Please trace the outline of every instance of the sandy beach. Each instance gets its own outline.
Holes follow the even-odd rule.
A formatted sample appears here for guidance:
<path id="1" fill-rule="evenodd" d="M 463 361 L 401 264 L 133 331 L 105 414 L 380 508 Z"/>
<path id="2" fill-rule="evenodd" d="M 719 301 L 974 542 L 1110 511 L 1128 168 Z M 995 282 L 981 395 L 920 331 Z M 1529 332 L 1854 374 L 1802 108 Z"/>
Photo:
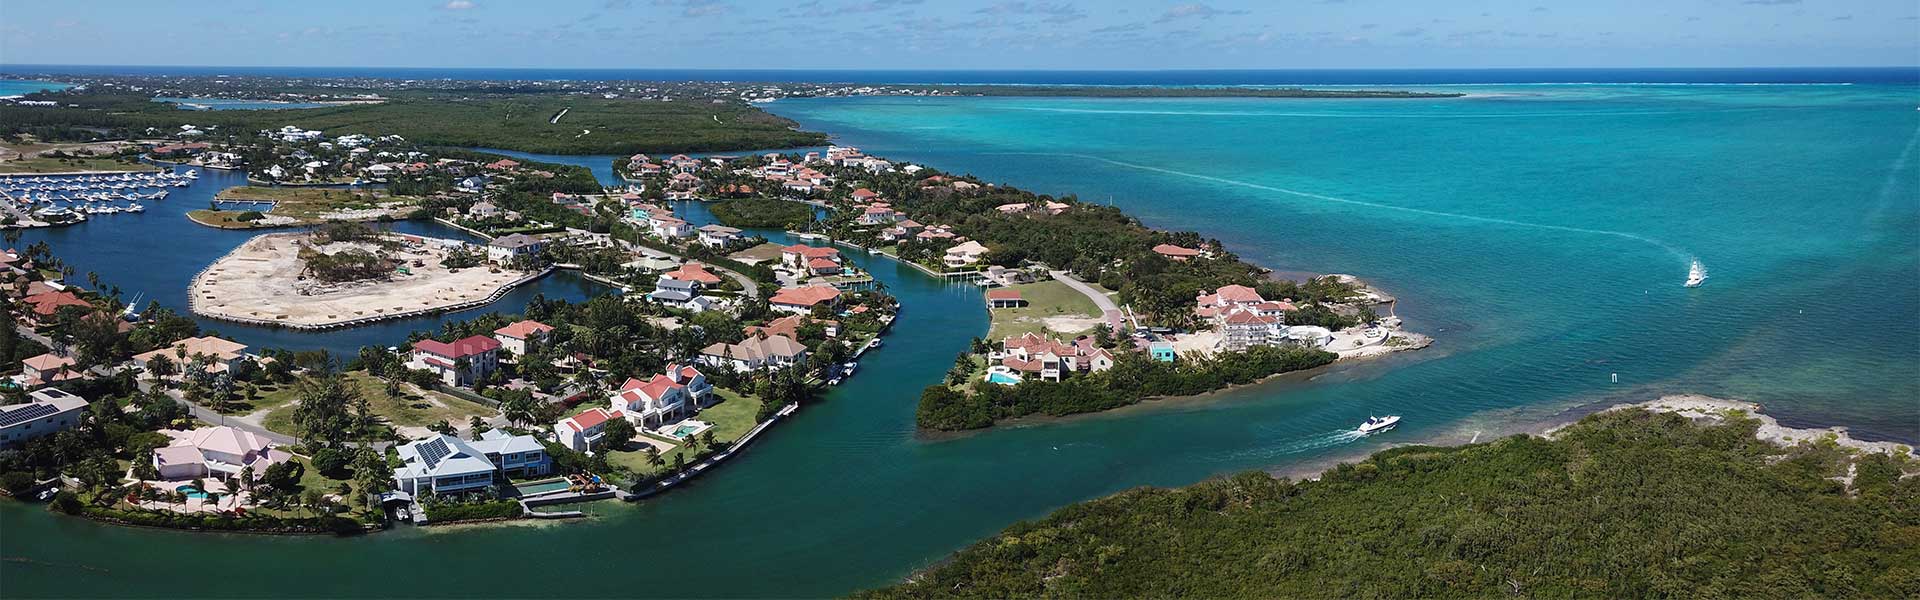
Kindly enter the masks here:
<path id="1" fill-rule="evenodd" d="M 302 243 L 311 242 L 310 233 L 283 233 L 256 236 L 210 266 L 193 280 L 189 293 L 194 313 L 205 316 L 238 321 L 301 327 L 335 326 L 358 320 L 385 318 L 463 306 L 492 299 L 496 293 L 529 279 L 531 274 L 482 266 L 450 271 L 441 265 L 448 252 L 436 246 L 406 246 L 391 255 L 410 272 L 394 274 L 391 279 L 324 285 L 303 277 L 304 265 L 298 256 Z"/>

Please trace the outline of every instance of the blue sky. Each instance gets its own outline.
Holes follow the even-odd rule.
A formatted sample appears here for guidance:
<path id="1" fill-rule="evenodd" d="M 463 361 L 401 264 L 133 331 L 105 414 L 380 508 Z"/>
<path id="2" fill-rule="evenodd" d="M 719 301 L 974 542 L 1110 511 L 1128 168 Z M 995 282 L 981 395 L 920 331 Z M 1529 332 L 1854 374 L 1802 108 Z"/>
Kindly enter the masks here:
<path id="1" fill-rule="evenodd" d="M 0 0 L 0 63 L 258 66 L 973 69 L 1382 68 L 1685 66 L 1863 66 L 1920 64 L 1920 3 L 1913 0 L 1658 0 L 1606 2 L 1390 0 L 1107 0 L 801 0 L 774 2 L 751 0 L 392 0 L 155 2 L 151 0 Z"/>

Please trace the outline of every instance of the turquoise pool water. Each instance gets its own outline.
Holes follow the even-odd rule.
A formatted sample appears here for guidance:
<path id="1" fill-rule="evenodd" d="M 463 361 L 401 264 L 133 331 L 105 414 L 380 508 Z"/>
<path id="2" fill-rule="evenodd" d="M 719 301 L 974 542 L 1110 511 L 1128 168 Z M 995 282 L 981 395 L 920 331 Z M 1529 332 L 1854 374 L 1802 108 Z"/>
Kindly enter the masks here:
<path id="1" fill-rule="evenodd" d="M 185 493 L 188 498 L 199 499 L 206 499 L 211 497 L 208 493 L 204 492 L 192 485 L 182 485 L 175 488 L 178 492 Z"/>
<path id="2" fill-rule="evenodd" d="M 570 485 L 566 480 L 552 480 L 549 481 L 525 484 L 519 484 L 515 486 L 522 496 L 568 489 Z"/>
<path id="3" fill-rule="evenodd" d="M 992 372 L 987 375 L 987 380 L 993 383 L 1007 385 L 1012 385 L 1020 383 L 1020 379 L 1009 374 L 996 372 Z"/>
<path id="4" fill-rule="evenodd" d="M 679 425 L 672 433 L 673 437 L 683 439 L 697 431 L 698 427 L 687 425 Z"/>

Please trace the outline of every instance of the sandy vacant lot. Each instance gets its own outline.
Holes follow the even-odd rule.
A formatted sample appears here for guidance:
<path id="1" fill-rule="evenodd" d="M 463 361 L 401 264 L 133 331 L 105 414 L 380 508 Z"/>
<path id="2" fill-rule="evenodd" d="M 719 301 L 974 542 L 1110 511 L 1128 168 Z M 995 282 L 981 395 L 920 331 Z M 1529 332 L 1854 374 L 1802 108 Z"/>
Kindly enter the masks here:
<path id="1" fill-rule="evenodd" d="M 321 326 L 372 317 L 383 317 L 453 306 L 482 300 L 526 275 L 516 271 L 481 266 L 451 272 L 440 265 L 447 252 L 436 247 L 408 247 L 392 255 L 412 272 L 393 275 L 392 279 L 321 286 L 300 277 L 304 267 L 298 256 L 300 248 L 313 240 L 307 232 L 259 235 L 219 260 L 193 281 L 190 291 L 194 312 L 207 316 L 247 321 L 256 320 L 295 326 Z M 339 252 L 341 244 L 328 244 L 323 251 Z"/>

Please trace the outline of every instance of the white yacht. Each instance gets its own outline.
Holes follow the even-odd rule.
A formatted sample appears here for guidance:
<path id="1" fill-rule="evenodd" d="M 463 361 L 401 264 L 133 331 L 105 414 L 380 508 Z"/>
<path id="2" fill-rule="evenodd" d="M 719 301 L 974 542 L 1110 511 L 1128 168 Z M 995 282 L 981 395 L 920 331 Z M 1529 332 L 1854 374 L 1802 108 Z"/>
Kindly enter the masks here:
<path id="1" fill-rule="evenodd" d="M 1699 260 L 1696 259 L 1691 262 L 1688 279 L 1684 285 L 1690 288 L 1700 286 L 1708 276 L 1707 270 Z"/>
<path id="2" fill-rule="evenodd" d="M 1395 427 L 1402 417 L 1395 415 L 1391 415 L 1384 417 L 1371 417 L 1356 430 L 1362 434 L 1371 434 L 1389 430 Z"/>

